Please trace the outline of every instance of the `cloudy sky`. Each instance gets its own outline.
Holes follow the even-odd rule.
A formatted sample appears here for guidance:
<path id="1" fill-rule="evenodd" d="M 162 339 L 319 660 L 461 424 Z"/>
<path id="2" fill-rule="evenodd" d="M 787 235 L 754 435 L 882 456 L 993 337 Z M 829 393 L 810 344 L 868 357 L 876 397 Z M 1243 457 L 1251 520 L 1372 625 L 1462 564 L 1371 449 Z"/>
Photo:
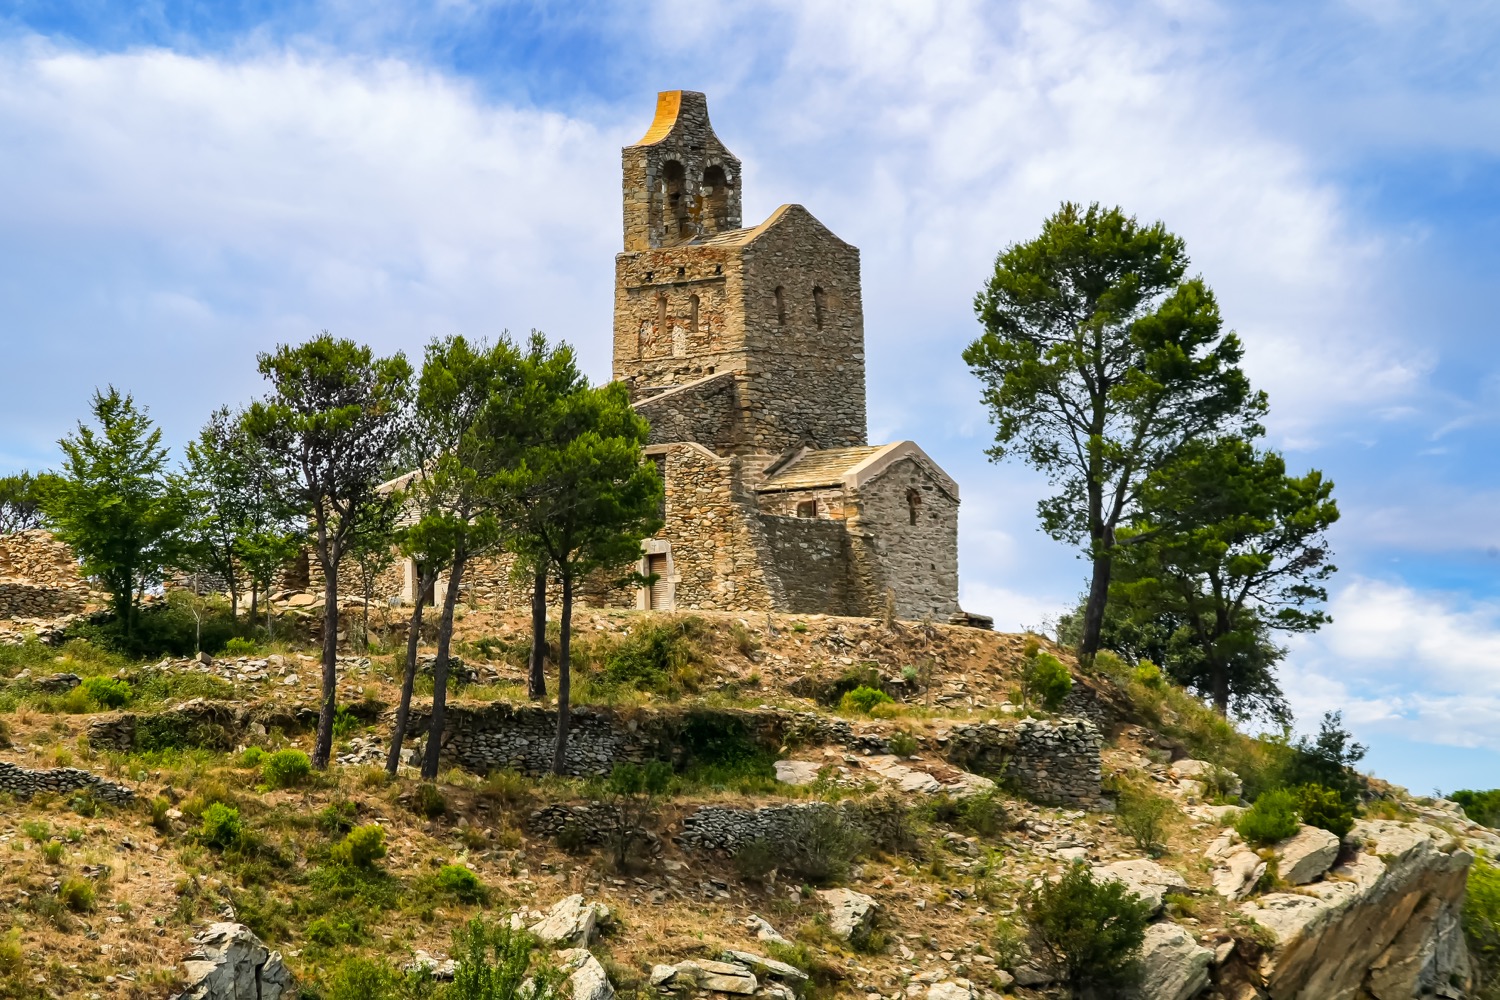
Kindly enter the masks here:
<path id="1" fill-rule="evenodd" d="M 959 351 L 977 332 L 970 304 L 1002 246 L 1031 236 L 1062 199 L 1115 203 L 1177 231 L 1247 345 L 1250 375 L 1271 395 L 1270 438 L 1296 468 L 1323 468 L 1341 504 L 1331 628 L 1294 644 L 1282 680 L 1304 725 L 1342 707 L 1377 772 L 1419 790 L 1500 786 L 1500 354 L 1494 301 L 1500 291 L 1500 4 L 1486 0 L 1344 0 L 1340 2 L 883 2 L 438 3 L 0 1 L 0 334 L 7 370 L 0 397 L 0 470 L 47 467 L 97 384 L 132 390 L 180 445 L 214 406 L 256 394 L 255 352 L 325 330 L 414 355 L 435 334 L 539 330 L 577 343 L 596 378 L 608 377 L 612 255 L 620 248 L 619 148 L 645 131 L 658 89 L 705 90 L 718 133 L 744 161 L 746 223 L 797 201 L 863 251 L 872 438 L 919 440 L 963 485 L 963 602 L 1009 628 L 1040 625 L 1076 598 L 1085 567 L 1034 527 L 1042 483 L 1022 466 L 987 464 L 988 422 Z"/>

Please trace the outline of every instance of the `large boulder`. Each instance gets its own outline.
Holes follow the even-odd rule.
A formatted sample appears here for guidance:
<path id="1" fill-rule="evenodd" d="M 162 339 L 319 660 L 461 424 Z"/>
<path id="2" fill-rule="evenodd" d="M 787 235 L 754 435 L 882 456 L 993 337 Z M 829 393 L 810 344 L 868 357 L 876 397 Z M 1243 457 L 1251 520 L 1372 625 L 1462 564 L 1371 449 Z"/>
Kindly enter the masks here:
<path id="1" fill-rule="evenodd" d="M 174 1000 L 290 1000 L 295 996 L 293 977 L 285 965 L 279 952 L 270 951 L 248 927 L 241 923 L 213 923 L 193 938 L 194 949 L 184 963 L 187 981 L 187 987 L 175 996 Z"/>
<path id="2" fill-rule="evenodd" d="M 1322 877 L 1337 859 L 1341 843 L 1338 837 L 1324 829 L 1303 825 L 1295 835 L 1276 844 L 1274 848 L 1278 863 L 1278 875 L 1292 886 L 1304 885 Z"/>
<path id="3" fill-rule="evenodd" d="M 1254 889 L 1267 869 L 1267 864 L 1253 851 L 1238 841 L 1233 831 L 1226 831 L 1205 850 L 1205 855 L 1214 865 L 1210 875 L 1210 881 L 1217 893 L 1228 900 L 1236 901 L 1246 898 Z"/>
<path id="4" fill-rule="evenodd" d="M 1297 893 L 1272 893 L 1239 907 L 1242 915 L 1255 921 L 1270 939 L 1267 953 L 1255 973 L 1271 996 L 1316 997 L 1320 1000 L 1352 1000 L 1368 997 L 1385 1000 L 1466 992 L 1471 974 L 1460 922 L 1471 855 L 1446 831 L 1426 824 L 1368 820 L 1356 823 L 1350 837 L 1362 843 L 1364 851 L 1332 870 L 1332 879 L 1302 887 Z"/>
<path id="5" fill-rule="evenodd" d="M 1147 928 L 1140 955 L 1141 981 L 1139 1000 L 1190 1000 L 1208 984 L 1210 965 L 1214 956 L 1213 951 L 1198 944 L 1183 927 L 1169 923 L 1157 923 Z"/>
<path id="6" fill-rule="evenodd" d="M 829 929 L 839 938 L 853 942 L 859 941 L 873 928 L 879 906 L 871 897 L 843 888 L 818 891 L 819 896 L 829 909 Z"/>
<path id="7" fill-rule="evenodd" d="M 613 1000 L 615 992 L 601 964 L 589 951 L 581 948 L 563 950 L 558 953 L 561 971 L 568 973 L 568 981 L 572 991 L 572 1000 Z"/>
<path id="8" fill-rule="evenodd" d="M 527 930 L 542 943 L 577 948 L 587 948 L 597 936 L 599 924 L 609 919 L 609 909 L 601 903 L 586 903 L 582 894 L 573 894 L 558 901 L 541 920 L 531 925 Z"/>
<path id="9" fill-rule="evenodd" d="M 1149 905 L 1153 914 L 1162 908 L 1164 894 L 1170 891 L 1186 892 L 1188 888 L 1186 880 L 1178 873 L 1146 859 L 1135 859 L 1115 862 L 1094 867 L 1092 873 L 1096 881 L 1116 881 L 1122 883 L 1134 895 Z"/>

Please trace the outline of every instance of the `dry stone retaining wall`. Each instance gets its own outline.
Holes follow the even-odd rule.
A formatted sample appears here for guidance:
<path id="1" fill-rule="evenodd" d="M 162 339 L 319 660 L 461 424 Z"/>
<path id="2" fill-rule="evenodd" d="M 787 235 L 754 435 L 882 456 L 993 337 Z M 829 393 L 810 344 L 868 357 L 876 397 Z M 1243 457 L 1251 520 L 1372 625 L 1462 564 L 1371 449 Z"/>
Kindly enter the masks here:
<path id="1" fill-rule="evenodd" d="M 133 790 L 125 786 L 110 782 L 84 770 L 72 768 L 62 768 L 31 770 L 6 762 L 0 762 L 0 791 L 25 800 L 41 792 L 63 793 L 80 790 L 88 791 L 98 801 L 108 803 L 127 803 L 135 799 Z"/>
<path id="2" fill-rule="evenodd" d="M 974 772 L 1000 778 L 1038 802 L 1096 808 L 1102 801 L 1100 753 L 1103 741 L 1099 729 L 1087 719 L 1063 718 L 1055 720 L 1024 719 L 1010 726 L 994 722 L 958 725 L 938 738 L 950 761 Z"/>
<path id="3" fill-rule="evenodd" d="M 77 561 L 70 547 L 42 529 L 0 535 L 0 620 L 33 619 L 51 619 L 83 613 L 91 605 L 91 589 L 81 574 Z"/>

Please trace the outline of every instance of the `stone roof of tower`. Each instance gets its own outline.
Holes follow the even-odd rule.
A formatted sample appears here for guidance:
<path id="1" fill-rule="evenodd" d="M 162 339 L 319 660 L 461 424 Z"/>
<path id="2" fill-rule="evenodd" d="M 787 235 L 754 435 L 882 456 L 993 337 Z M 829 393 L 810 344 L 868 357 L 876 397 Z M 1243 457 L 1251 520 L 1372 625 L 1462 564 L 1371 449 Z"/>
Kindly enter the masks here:
<path id="1" fill-rule="evenodd" d="M 829 449 L 807 449 L 777 470 L 758 487 L 758 492 L 777 492 L 839 486 L 857 488 L 866 481 L 878 475 L 893 463 L 903 458 L 913 458 L 927 468 L 939 485 L 957 501 L 958 485 L 913 441 L 901 441 L 890 444 Z"/>

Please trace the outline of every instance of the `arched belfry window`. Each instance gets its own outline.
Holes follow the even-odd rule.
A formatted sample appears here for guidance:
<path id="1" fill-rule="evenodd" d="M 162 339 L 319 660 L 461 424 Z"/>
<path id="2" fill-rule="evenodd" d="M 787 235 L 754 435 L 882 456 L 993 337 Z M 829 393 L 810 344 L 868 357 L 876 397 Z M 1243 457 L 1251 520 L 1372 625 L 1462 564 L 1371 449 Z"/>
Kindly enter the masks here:
<path id="1" fill-rule="evenodd" d="M 703 218 L 713 233 L 727 231 L 730 227 L 730 182 L 723 167 L 719 165 L 714 165 L 707 168 L 702 178 L 702 196 L 704 200 Z"/>
<path id="2" fill-rule="evenodd" d="M 818 330 L 823 330 L 825 321 L 825 311 L 826 307 L 824 290 L 820 287 L 814 287 L 812 294 L 813 298 L 816 326 Z"/>
<path id="3" fill-rule="evenodd" d="M 784 328 L 787 322 L 784 288 L 778 285 L 774 290 L 774 298 L 778 324 Z"/>
<path id="4" fill-rule="evenodd" d="M 685 167 L 679 162 L 674 160 L 665 162 L 663 169 L 663 192 L 665 199 L 665 210 L 662 215 L 667 238 L 674 239 L 686 238 L 688 234 L 689 210 Z"/>
<path id="5" fill-rule="evenodd" d="M 689 324 L 688 329 L 689 333 L 696 335 L 699 331 L 699 320 L 700 300 L 698 294 L 692 294 L 689 300 Z"/>

